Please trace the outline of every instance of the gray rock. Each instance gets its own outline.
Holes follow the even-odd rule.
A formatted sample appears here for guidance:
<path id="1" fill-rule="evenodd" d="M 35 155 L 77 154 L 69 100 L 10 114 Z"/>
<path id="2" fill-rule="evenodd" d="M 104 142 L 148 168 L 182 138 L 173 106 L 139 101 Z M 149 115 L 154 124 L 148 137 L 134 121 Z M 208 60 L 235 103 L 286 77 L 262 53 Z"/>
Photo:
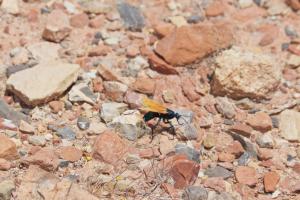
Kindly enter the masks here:
<path id="1" fill-rule="evenodd" d="M 33 135 L 28 137 L 28 142 L 33 145 L 40 146 L 44 146 L 46 144 L 46 140 L 44 136 L 38 135 Z"/>
<path id="2" fill-rule="evenodd" d="M 266 134 L 259 135 L 256 140 L 256 141 L 260 148 L 272 148 L 274 145 L 273 137 L 272 137 L 271 133 L 264 133 Z"/>
<path id="3" fill-rule="evenodd" d="M 251 157 L 249 153 L 250 152 L 245 151 L 247 152 L 245 152 L 239 157 L 238 161 L 238 165 L 242 166 L 246 166 L 246 164 L 247 164 L 250 157 Z"/>
<path id="4" fill-rule="evenodd" d="M 62 127 L 64 128 L 59 128 L 57 131 L 56 135 L 57 135 L 63 139 L 72 140 L 74 140 L 76 137 L 76 133 L 69 127 Z"/>
<path id="5" fill-rule="evenodd" d="M 187 22 L 191 24 L 195 24 L 199 22 L 204 20 L 204 17 L 196 14 L 194 15 L 192 15 L 187 18 Z"/>
<path id="6" fill-rule="evenodd" d="M 206 169 L 204 173 L 204 174 L 208 176 L 209 177 L 221 177 L 225 179 L 226 179 L 233 176 L 233 173 L 230 171 L 220 166 L 215 166 L 217 167 Z"/>
<path id="7" fill-rule="evenodd" d="M 185 190 L 182 197 L 183 199 L 184 200 L 207 200 L 208 197 L 208 193 L 206 189 L 199 186 L 188 186 Z"/>
<path id="8" fill-rule="evenodd" d="M 123 97 L 126 92 L 128 88 L 128 86 L 119 82 L 115 81 L 104 81 L 103 84 L 103 86 L 106 92 L 106 95 L 109 97 L 113 97 L 110 99 L 117 101 L 117 102 L 121 102 L 123 101 Z"/>
<path id="9" fill-rule="evenodd" d="M 295 29 L 295 28 L 290 25 L 286 25 L 288 26 L 285 26 L 284 31 L 285 29 L 285 34 L 290 37 L 298 37 L 298 35 Z"/>
<path id="10" fill-rule="evenodd" d="M 125 2 L 123 2 L 119 4 L 118 3 L 117 7 L 120 15 L 124 22 L 126 28 L 127 28 L 133 31 L 140 31 L 145 25 L 144 18 L 142 14 L 138 8 L 131 5 Z"/>
<path id="11" fill-rule="evenodd" d="M 12 191 L 15 189 L 15 183 L 11 180 L 5 180 L 0 183 L 0 199 L 3 200 L 10 200 L 11 198 Z"/>
<path id="12" fill-rule="evenodd" d="M 184 124 L 179 126 L 178 133 L 176 134 L 178 134 L 185 139 L 190 140 L 194 140 L 198 138 L 198 131 L 194 125 L 193 123 L 186 123 Z"/>
<path id="13" fill-rule="evenodd" d="M 69 93 L 68 92 L 69 98 L 68 96 L 69 101 L 74 102 L 86 102 L 91 104 L 95 104 L 98 98 L 98 95 L 94 94 L 88 86 L 88 85 L 84 83 L 80 83 L 78 84 L 73 86 Z"/>
<path id="14" fill-rule="evenodd" d="M 142 136 L 147 133 L 150 133 L 150 129 L 148 128 L 144 122 L 141 114 L 136 110 L 127 110 L 121 115 L 114 118 L 111 123 L 108 124 L 108 126 L 114 128 L 126 138 L 129 140 L 134 141 L 141 137 Z"/>
<path id="15" fill-rule="evenodd" d="M 66 160 L 60 160 L 59 163 L 58 167 L 59 166 L 61 168 L 63 168 L 68 167 L 68 166 L 70 162 Z"/>
<path id="16" fill-rule="evenodd" d="M 77 125 L 79 129 L 84 130 L 88 129 L 90 125 L 90 121 L 86 118 L 85 117 L 79 116 L 77 120 Z"/>
<path id="17" fill-rule="evenodd" d="M 31 61 L 31 62 L 24 64 L 15 65 L 9 66 L 6 70 L 6 76 L 9 77 L 13 74 L 20 71 L 30 68 L 36 65 L 38 63 L 34 61 Z"/>
<path id="18" fill-rule="evenodd" d="M 227 118 L 231 119 L 234 118 L 236 112 L 235 111 L 234 105 L 230 102 L 229 101 L 226 97 L 217 97 L 216 100 L 216 108 L 218 111 L 220 113 Z"/>
<path id="19" fill-rule="evenodd" d="M 9 106 L 6 102 L 1 99 L 0 100 L 0 117 L 2 117 L 6 119 L 8 119 L 12 121 L 18 126 L 21 120 L 28 121 L 29 121 L 29 118 L 27 116 L 20 112 L 15 111 L 14 109 Z"/>
<path id="20" fill-rule="evenodd" d="M 121 103 L 110 102 L 108 103 L 103 103 L 101 106 L 101 111 L 100 115 L 103 120 L 107 123 L 112 121 L 113 119 L 114 118 L 118 116 L 122 113 L 128 108 L 127 104 Z"/>
<path id="21" fill-rule="evenodd" d="M 286 139 L 290 141 L 300 141 L 300 112 L 299 112 L 292 110 L 284 110 L 280 115 L 279 120 L 280 124 L 279 125 L 281 136 Z"/>
<path id="22" fill-rule="evenodd" d="M 184 144 L 177 144 L 175 147 L 175 153 L 178 154 L 183 154 L 187 156 L 190 160 L 193 160 L 197 162 L 200 162 L 200 152 Z"/>
<path id="23" fill-rule="evenodd" d="M 257 153 L 256 149 L 253 144 L 249 140 L 245 138 L 240 135 L 233 133 L 231 133 L 231 135 L 235 141 L 236 140 L 239 141 L 250 157 L 254 157 L 252 158 L 257 159 Z"/>

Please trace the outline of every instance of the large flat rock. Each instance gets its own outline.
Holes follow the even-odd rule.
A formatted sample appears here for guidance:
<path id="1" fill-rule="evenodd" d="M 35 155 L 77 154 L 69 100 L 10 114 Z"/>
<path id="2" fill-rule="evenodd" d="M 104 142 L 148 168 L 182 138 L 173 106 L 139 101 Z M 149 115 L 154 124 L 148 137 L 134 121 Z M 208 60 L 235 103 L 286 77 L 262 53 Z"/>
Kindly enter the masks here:
<path id="1" fill-rule="evenodd" d="M 59 62 L 48 62 L 46 63 L 42 63 L 32 68 L 27 69 L 16 73 L 10 76 L 7 82 L 7 89 L 11 91 L 21 99 L 25 104 L 33 106 L 50 101 L 64 92 L 72 83 L 76 81 L 79 74 L 80 66 L 76 64 L 63 63 Z"/>

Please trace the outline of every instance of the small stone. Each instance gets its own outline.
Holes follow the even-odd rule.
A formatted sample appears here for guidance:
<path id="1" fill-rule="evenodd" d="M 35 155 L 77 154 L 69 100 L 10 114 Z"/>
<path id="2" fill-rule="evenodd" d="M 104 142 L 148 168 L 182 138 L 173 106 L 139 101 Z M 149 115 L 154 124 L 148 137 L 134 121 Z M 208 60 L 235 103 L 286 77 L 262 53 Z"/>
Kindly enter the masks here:
<path id="1" fill-rule="evenodd" d="M 98 46 L 94 47 L 90 50 L 89 49 L 88 56 L 92 57 L 97 56 L 106 56 L 110 51 L 111 53 L 111 48 L 103 44 L 99 44 Z"/>
<path id="2" fill-rule="evenodd" d="M 49 148 L 43 148 L 39 150 L 32 155 L 24 159 L 23 162 L 29 164 L 35 165 L 39 165 L 42 169 L 44 169 L 48 171 L 52 171 L 56 170 L 59 164 L 59 160 L 57 156 L 53 150 Z"/>
<path id="3" fill-rule="evenodd" d="M 196 140 L 198 137 L 198 131 L 193 123 L 189 123 L 181 122 L 179 123 L 184 123 L 183 125 L 179 126 L 178 130 L 177 128 L 178 134 L 179 136 L 185 139 L 190 140 Z"/>
<path id="4" fill-rule="evenodd" d="M 31 125 L 25 121 L 21 120 L 20 122 L 19 129 L 21 132 L 29 134 L 34 134 L 35 130 L 35 128 Z"/>
<path id="5" fill-rule="evenodd" d="M 254 168 L 245 166 L 238 166 L 235 172 L 235 176 L 236 178 L 239 183 L 245 184 L 249 186 L 253 186 L 257 184 L 258 180 L 256 176 L 256 172 Z"/>
<path id="6" fill-rule="evenodd" d="M 204 139 L 203 144 L 205 148 L 209 149 L 215 146 L 216 144 L 216 137 L 212 134 L 208 134 Z"/>
<path id="7" fill-rule="evenodd" d="M 15 111 L 12 107 L 7 104 L 4 100 L 0 99 L 0 117 L 3 117 L 4 119 L 11 120 L 13 123 L 18 125 L 19 124 L 21 120 L 28 121 L 28 117 L 22 113 L 20 112 Z"/>
<path id="8" fill-rule="evenodd" d="M 122 113 L 128 108 L 127 104 L 121 103 L 109 102 L 111 103 L 103 103 L 101 106 L 101 113 L 100 115 L 103 120 L 107 123 L 113 120 L 113 118 L 117 117 L 118 116 Z"/>
<path id="9" fill-rule="evenodd" d="M 226 183 L 222 178 L 218 177 L 211 177 L 213 178 L 209 178 L 205 179 L 204 183 L 204 187 L 213 189 L 214 190 L 220 193 L 225 191 L 226 187 L 225 183 Z"/>
<path id="10" fill-rule="evenodd" d="M 195 24 L 199 22 L 204 20 L 204 17 L 196 14 L 194 15 L 192 15 L 187 18 L 187 22 L 191 24 Z"/>
<path id="11" fill-rule="evenodd" d="M 19 5 L 18 0 L 2 0 L 1 9 L 8 13 L 15 15 L 21 14 L 20 13 L 20 9 Z"/>
<path id="12" fill-rule="evenodd" d="M 102 64 L 101 63 L 98 67 L 98 72 L 101 77 L 106 81 L 118 81 L 119 77 L 118 79 L 117 73 L 118 72 L 116 72 L 112 69 Z"/>
<path id="13" fill-rule="evenodd" d="M 17 151 L 17 147 L 15 143 L 10 139 L 6 136 L 2 135 L 0 135 L 0 158 L 2 158 L 8 160 L 14 160 L 18 158 L 19 157 Z"/>
<path id="14" fill-rule="evenodd" d="M 182 197 L 183 200 L 207 200 L 208 196 L 208 194 L 207 190 L 199 186 L 188 186 L 185 190 Z"/>
<path id="15" fill-rule="evenodd" d="M 49 107 L 50 107 L 52 112 L 54 113 L 58 113 L 58 112 L 63 110 L 64 106 L 64 102 L 60 101 L 53 101 L 49 102 Z"/>
<path id="16" fill-rule="evenodd" d="M 56 62 L 51 62 L 47 63 L 42 63 L 36 66 L 16 73 L 11 75 L 7 81 L 7 88 L 11 91 L 17 96 L 25 103 L 28 105 L 36 105 L 50 101 L 56 97 L 62 94 L 72 83 L 76 81 L 79 73 L 80 67 L 79 65 L 66 63 Z"/>
<path id="17" fill-rule="evenodd" d="M 48 15 L 47 19 L 47 23 L 45 28 L 42 34 L 42 37 L 46 40 L 57 43 L 62 41 L 64 39 L 70 34 L 71 30 L 69 23 L 69 19 L 67 14 L 66 14 L 62 11 L 58 9 L 55 10 L 54 10 Z"/>
<path id="18" fill-rule="evenodd" d="M 2 170 L 6 171 L 10 169 L 11 167 L 11 163 L 8 161 L 4 159 L 0 158 L 0 170 Z"/>
<path id="19" fill-rule="evenodd" d="M 105 124 L 101 122 L 91 122 L 91 123 L 87 131 L 88 134 L 91 135 L 98 135 L 102 133 L 107 130 L 107 128 Z"/>
<path id="20" fill-rule="evenodd" d="M 236 141 L 234 141 L 225 148 L 225 151 L 228 153 L 232 154 L 237 158 L 239 158 L 245 151 L 243 147 L 240 142 L 235 140 Z"/>
<path id="21" fill-rule="evenodd" d="M 40 63 L 48 63 L 54 60 L 58 60 L 59 58 L 59 53 L 60 45 L 55 43 L 44 41 L 42 42 L 34 43 L 29 45 L 27 48 L 35 60 L 36 60 Z"/>
<path id="22" fill-rule="evenodd" d="M 142 116 L 139 111 L 135 110 L 126 110 L 122 115 L 114 117 L 112 121 L 107 125 L 110 127 L 115 128 L 116 131 L 120 133 L 127 139 L 132 141 L 136 141 L 137 139 L 141 137 L 145 134 L 150 132 L 149 128 L 146 125 L 143 120 Z"/>
<path id="23" fill-rule="evenodd" d="M 62 139 L 73 140 L 76 138 L 76 133 L 69 127 L 62 127 L 64 128 L 59 128 L 56 133 L 56 135 L 62 138 Z"/>
<path id="24" fill-rule="evenodd" d="M 249 125 L 256 130 L 263 132 L 266 132 L 272 129 L 272 121 L 269 115 L 263 112 L 258 112 L 252 115 L 248 115 L 246 122 Z"/>
<path id="25" fill-rule="evenodd" d="M 177 144 L 175 147 L 175 153 L 178 154 L 182 154 L 186 155 L 189 159 L 199 163 L 200 161 L 200 152 L 196 150 L 195 149 L 183 144 Z"/>
<path id="26" fill-rule="evenodd" d="M 90 125 L 90 123 L 89 119 L 88 119 L 84 117 L 80 116 L 81 117 L 78 117 L 77 121 L 77 125 L 79 129 L 84 130 L 88 129 Z"/>
<path id="27" fill-rule="evenodd" d="M 167 137 L 169 136 L 162 135 L 160 136 L 159 145 L 159 149 L 162 155 L 167 155 L 174 152 L 175 147 L 176 143 L 176 141 L 171 140 Z"/>
<path id="28" fill-rule="evenodd" d="M 220 114 L 221 113 L 224 116 L 229 119 L 231 119 L 235 117 L 235 113 L 236 113 L 235 109 L 232 103 L 230 103 L 228 99 L 225 97 L 217 97 L 216 100 L 216 108 Z"/>
<path id="29" fill-rule="evenodd" d="M 204 173 L 204 174 L 208 176 L 209 177 L 221 177 L 225 179 L 226 179 L 233 176 L 233 173 L 226 169 L 220 166 L 215 166 L 217 167 L 206 169 Z"/>
<path id="30" fill-rule="evenodd" d="M 258 156 L 261 161 L 262 159 L 262 161 L 271 159 L 273 156 L 273 151 L 271 149 L 263 148 L 259 148 L 258 152 Z"/>
<path id="31" fill-rule="evenodd" d="M 219 15 L 223 15 L 224 13 L 224 11 L 225 7 L 223 2 L 221 1 L 215 1 L 212 3 L 207 7 L 205 13 L 206 11 L 206 16 L 209 17 L 215 17 Z"/>
<path id="32" fill-rule="evenodd" d="M 45 146 L 46 142 L 46 140 L 44 136 L 38 135 L 32 135 L 34 136 L 29 136 L 28 138 L 28 142 L 33 145 L 40 146 Z"/>
<path id="33" fill-rule="evenodd" d="M 91 104 L 95 104 L 98 98 L 98 96 L 92 92 L 90 88 L 89 88 L 87 84 L 83 83 L 79 83 L 79 84 L 73 86 L 69 93 L 68 92 L 69 98 L 68 96 L 69 101 L 74 102 L 86 102 Z"/>
<path id="34" fill-rule="evenodd" d="M 216 64 L 217 66 L 214 75 L 212 83 L 212 90 L 213 94 L 221 96 L 225 95 L 231 98 L 238 99 L 249 97 L 248 98 L 256 99 L 267 98 L 278 86 L 282 76 L 280 64 L 278 62 L 273 56 L 243 49 L 239 47 L 232 47 L 231 49 L 223 51 L 216 59 Z"/>
<path id="35" fill-rule="evenodd" d="M 150 94 L 150 95 L 154 93 L 155 89 L 155 81 L 153 79 L 145 78 L 137 78 L 135 82 L 133 84 L 134 89 L 139 92 L 142 93 L 146 94 Z"/>
<path id="36" fill-rule="evenodd" d="M 169 19 L 171 22 L 173 24 L 177 27 L 186 26 L 187 24 L 187 23 L 186 19 L 182 16 L 171 16 L 173 17 L 169 17 Z"/>
<path id="37" fill-rule="evenodd" d="M 112 12 L 112 8 L 111 4 L 108 3 L 103 1 L 94 0 L 91 0 L 87 1 L 83 1 L 80 3 L 81 7 L 82 8 L 84 12 L 98 15 L 101 14 L 109 14 L 107 13 Z"/>
<path id="38" fill-rule="evenodd" d="M 296 68 L 300 66 L 300 56 L 298 55 L 291 54 L 286 62 L 291 68 Z"/>
<path id="39" fill-rule="evenodd" d="M 263 183 L 264 181 L 265 192 L 274 192 L 276 190 L 276 186 L 280 179 L 280 177 L 276 172 L 272 171 L 273 172 L 267 172 L 264 176 Z"/>
<path id="40" fill-rule="evenodd" d="M 273 148 L 274 144 L 273 138 L 271 133 L 266 133 L 262 135 L 259 135 L 256 140 L 256 141 L 260 148 Z"/>
<path id="41" fill-rule="evenodd" d="M 93 157 L 101 161 L 111 164 L 113 164 L 121 160 L 126 152 L 127 152 L 128 147 L 126 143 L 115 133 L 114 132 L 106 131 L 97 137 L 93 148 Z"/>
<path id="42" fill-rule="evenodd" d="M 298 37 L 298 35 L 294 27 L 293 27 L 289 25 L 287 25 L 286 27 L 285 25 L 284 31 L 285 29 L 285 34 L 290 37 Z"/>
<path id="43" fill-rule="evenodd" d="M 76 148 L 77 147 L 69 146 L 64 146 L 66 147 L 61 147 L 58 149 L 58 153 L 59 157 L 67 161 L 74 162 L 75 162 L 81 159 L 82 155 L 82 151 Z"/>
<path id="44" fill-rule="evenodd" d="M 253 5 L 253 0 L 239 0 L 239 4 L 241 8 L 247 8 Z"/>
<path id="45" fill-rule="evenodd" d="M 252 134 L 253 129 L 249 126 L 241 123 L 238 123 L 234 124 L 231 128 L 230 126 L 230 131 L 234 132 L 235 133 L 239 134 L 246 137 L 250 137 Z"/>
<path id="46" fill-rule="evenodd" d="M 83 13 L 82 14 L 78 14 L 74 15 L 70 18 L 70 25 L 76 28 L 82 28 L 88 25 L 89 23 L 89 18 L 87 14 Z"/>
<path id="47" fill-rule="evenodd" d="M 280 125 L 279 125 L 281 136 L 286 139 L 290 141 L 300 141 L 300 113 L 296 111 L 292 110 L 285 110 L 280 114 L 279 121 Z"/>
<path id="48" fill-rule="evenodd" d="M 105 39 L 104 42 L 105 44 L 111 46 L 115 46 L 119 44 L 120 40 L 118 37 L 109 37 Z"/>
<path id="49" fill-rule="evenodd" d="M 156 71 L 163 74 L 178 74 L 178 71 L 172 66 L 167 63 L 162 59 L 155 54 L 156 53 L 151 52 L 150 55 L 148 55 L 149 62 L 152 70 Z"/>
<path id="50" fill-rule="evenodd" d="M 10 180 L 3 180 L 0 184 L 0 199 L 3 200 L 10 200 L 12 198 L 12 194 L 13 190 L 15 190 L 16 187 L 14 181 Z"/>
<path id="51" fill-rule="evenodd" d="M 160 156 L 160 152 L 159 152 L 158 148 L 149 148 L 141 150 L 140 149 L 139 156 L 139 157 L 145 159 L 149 159 L 153 158 L 158 157 Z"/>
<path id="52" fill-rule="evenodd" d="M 218 155 L 218 160 L 221 162 L 233 162 L 235 160 L 235 156 L 232 154 L 224 152 L 220 152 Z"/>
<path id="53" fill-rule="evenodd" d="M 123 102 L 123 97 L 128 89 L 128 86 L 124 84 L 114 81 L 104 81 L 103 84 L 105 90 L 105 94 L 110 100 L 119 102 Z"/>
<path id="54" fill-rule="evenodd" d="M 138 8 L 131 5 L 125 2 L 123 2 L 119 4 L 118 3 L 117 8 L 118 10 L 120 15 L 124 22 L 126 28 L 130 30 L 136 31 L 140 31 L 145 25 L 144 18 L 141 12 Z"/>

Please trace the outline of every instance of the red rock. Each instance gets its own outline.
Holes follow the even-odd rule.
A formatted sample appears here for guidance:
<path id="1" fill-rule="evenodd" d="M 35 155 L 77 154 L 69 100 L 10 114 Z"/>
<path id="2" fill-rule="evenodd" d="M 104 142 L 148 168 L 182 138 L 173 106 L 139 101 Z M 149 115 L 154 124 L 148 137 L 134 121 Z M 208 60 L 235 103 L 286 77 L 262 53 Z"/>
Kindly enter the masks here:
<path id="1" fill-rule="evenodd" d="M 104 25 L 105 21 L 105 19 L 104 15 L 99 15 L 94 18 L 90 20 L 89 25 L 91 28 L 99 28 Z"/>
<path id="2" fill-rule="evenodd" d="M 200 95 L 195 91 L 196 88 L 194 83 L 193 82 L 191 78 L 184 78 L 182 81 L 182 89 L 184 94 L 190 102 L 192 102 L 196 101 L 200 99 Z"/>
<path id="3" fill-rule="evenodd" d="M 261 18 L 268 15 L 266 9 L 256 6 L 253 6 L 243 9 L 236 10 L 238 11 L 232 15 L 233 19 L 237 20 L 244 23 L 253 20 L 257 20 L 255 19 Z"/>
<path id="4" fill-rule="evenodd" d="M 280 179 L 280 177 L 277 173 L 273 171 L 274 172 L 269 172 L 264 175 L 264 179 L 263 179 L 265 190 L 265 192 L 274 192 L 276 190 L 276 186 Z"/>
<path id="5" fill-rule="evenodd" d="M 11 163 L 8 161 L 4 159 L 0 158 L 0 170 L 2 170 L 6 171 L 10 169 L 11 167 Z"/>
<path id="6" fill-rule="evenodd" d="M 77 14 L 72 16 L 70 19 L 70 25 L 76 28 L 82 28 L 88 25 L 89 23 L 89 18 L 87 14 L 83 13 L 79 14 Z"/>
<path id="7" fill-rule="evenodd" d="M 42 148 L 42 149 L 38 151 L 31 156 L 28 157 L 23 160 L 24 163 L 30 165 L 28 164 L 38 165 L 43 169 L 47 170 L 48 171 L 52 171 L 56 170 L 59 164 L 59 160 L 58 157 L 53 150 L 54 149 L 46 148 Z"/>
<path id="8" fill-rule="evenodd" d="M 149 148 L 141 150 L 140 149 L 139 156 L 142 158 L 151 159 L 149 158 L 159 157 L 160 155 L 160 151 L 159 153 L 158 147 L 153 147 L 155 148 Z"/>
<path id="9" fill-rule="evenodd" d="M 289 51 L 294 54 L 300 56 L 300 49 L 298 44 L 290 44 L 288 48 Z"/>
<path id="10" fill-rule="evenodd" d="M 43 39 L 53 42 L 60 42 L 64 39 L 70 34 L 71 30 L 71 29 L 69 26 L 69 19 L 67 14 L 60 10 L 54 10 L 48 15 L 47 19 L 47 23 L 45 28 L 42 34 Z"/>
<path id="11" fill-rule="evenodd" d="M 163 74 L 178 74 L 178 71 L 172 66 L 168 64 L 163 60 L 156 55 L 152 52 L 148 57 L 150 65 L 153 70 Z"/>
<path id="12" fill-rule="evenodd" d="M 164 58 L 167 62 L 173 65 L 183 65 L 192 63 L 197 60 L 200 59 L 213 52 L 220 49 L 225 48 L 232 44 L 233 40 L 233 36 L 231 24 L 222 22 L 224 23 L 217 23 L 213 24 L 209 23 L 205 23 L 197 25 L 187 26 L 183 26 L 176 29 L 169 35 L 165 37 L 157 43 L 155 50 L 158 54 Z"/>
<path id="13" fill-rule="evenodd" d="M 130 105 L 128 106 L 133 109 L 138 108 L 140 108 L 142 104 L 140 103 L 142 103 L 142 99 L 145 95 L 131 91 L 127 91 L 124 97 L 124 102 Z"/>
<path id="14" fill-rule="evenodd" d="M 270 36 L 270 34 L 264 34 L 259 43 L 260 46 L 266 46 L 272 44 L 275 39 L 275 38 Z"/>
<path id="15" fill-rule="evenodd" d="M 238 183 L 234 185 L 234 189 L 244 198 L 242 199 L 257 199 L 256 194 L 257 193 L 255 189 L 253 189 L 246 185 L 244 184 Z"/>
<path id="16" fill-rule="evenodd" d="M 94 158 L 110 164 L 115 164 L 116 162 L 121 160 L 128 149 L 127 144 L 115 133 L 114 132 L 106 131 L 97 137 L 93 147 L 93 156 Z"/>
<path id="17" fill-rule="evenodd" d="M 132 87 L 137 91 L 141 93 L 148 94 L 153 94 L 155 90 L 155 80 L 149 78 L 139 77 L 141 78 L 137 78 L 135 82 L 134 82 Z"/>
<path id="18" fill-rule="evenodd" d="M 235 156 L 234 155 L 229 153 L 222 152 L 218 154 L 218 160 L 222 162 L 233 162 L 235 160 Z"/>
<path id="19" fill-rule="evenodd" d="M 296 163 L 293 167 L 293 169 L 296 173 L 300 174 L 300 163 Z"/>
<path id="20" fill-rule="evenodd" d="M 139 55 L 140 51 L 138 46 L 134 45 L 130 45 L 132 46 L 128 46 L 126 49 L 126 55 L 131 58 L 136 56 Z"/>
<path id="21" fill-rule="evenodd" d="M 272 129 L 272 121 L 269 115 L 263 112 L 258 112 L 252 115 L 248 115 L 246 122 L 249 125 L 254 129 L 262 132 L 266 132 Z"/>
<path id="22" fill-rule="evenodd" d="M 82 156 L 82 151 L 75 147 L 71 146 L 66 146 L 64 147 L 60 147 L 57 152 L 57 153 L 59 156 L 61 158 L 68 161 L 74 162 L 80 160 Z"/>
<path id="23" fill-rule="evenodd" d="M 64 102 L 60 101 L 53 101 L 49 102 L 49 107 L 50 107 L 52 112 L 54 113 L 58 113 L 58 112 L 63 110 L 64 106 Z"/>
<path id="24" fill-rule="evenodd" d="M 300 10 L 300 1 L 298 0 L 285 0 L 286 4 L 290 6 L 293 10 L 297 11 Z"/>
<path id="25" fill-rule="evenodd" d="M 230 131 L 237 133 L 246 137 L 250 137 L 252 134 L 253 129 L 249 126 L 245 124 L 239 123 L 234 124 L 231 128 L 230 126 Z"/>
<path id="26" fill-rule="evenodd" d="M 221 1 L 213 1 L 213 3 L 212 3 L 206 8 L 205 13 L 206 11 L 206 16 L 209 17 L 214 17 L 219 15 L 223 15 L 225 10 L 225 6 L 223 2 Z"/>
<path id="27" fill-rule="evenodd" d="M 204 182 L 204 187 L 213 189 L 214 190 L 220 193 L 225 191 L 226 189 L 225 182 L 222 178 L 218 177 L 210 177 L 212 178 L 207 178 Z"/>
<path id="28" fill-rule="evenodd" d="M 272 158 L 273 156 L 273 150 L 271 149 L 263 148 L 259 148 L 258 152 L 258 156 L 260 160 L 267 160 Z"/>
<path id="29" fill-rule="evenodd" d="M 103 86 L 103 82 L 101 78 L 100 77 L 96 77 L 96 78 L 92 80 L 93 91 L 96 92 L 102 92 L 104 88 Z"/>
<path id="30" fill-rule="evenodd" d="M 244 152 L 245 151 L 243 147 L 240 142 L 239 142 L 235 140 L 236 141 L 234 141 L 226 147 L 225 151 L 234 155 L 235 155 L 236 158 L 240 157 Z"/>
<path id="31" fill-rule="evenodd" d="M 107 67 L 101 64 L 98 67 L 98 72 L 103 79 L 103 80 L 108 81 L 118 81 L 119 79 L 116 72 L 114 70 Z"/>
<path id="32" fill-rule="evenodd" d="M 174 187 L 178 189 L 181 189 L 187 186 L 188 185 L 193 183 L 196 179 L 198 175 L 198 173 L 200 169 L 200 165 L 194 162 L 195 161 L 188 160 L 183 157 L 180 157 L 180 158 L 174 161 L 170 170 L 170 174 L 175 182 Z"/>
<path id="33" fill-rule="evenodd" d="M 38 22 L 39 18 L 39 14 L 38 10 L 34 9 L 31 9 L 27 14 L 27 19 L 28 21 L 33 23 L 34 22 Z"/>
<path id="34" fill-rule="evenodd" d="M 258 180 L 256 176 L 256 172 L 254 168 L 245 166 L 238 166 L 235 172 L 235 176 L 236 178 L 239 183 L 245 184 L 249 186 L 253 186 L 257 184 Z"/>
<path id="35" fill-rule="evenodd" d="M 158 36 L 159 37 L 161 38 L 166 36 L 170 34 L 174 31 L 175 27 L 173 24 L 162 22 L 157 23 L 154 27 L 154 30 L 155 32 Z"/>
<path id="36" fill-rule="evenodd" d="M 110 47 L 103 44 L 99 44 L 99 45 L 93 48 L 88 52 L 88 56 L 92 57 L 95 56 L 105 56 L 113 50 Z"/>
<path id="37" fill-rule="evenodd" d="M 0 135 L 0 158 L 2 158 L 8 160 L 14 160 L 18 158 L 19 158 L 19 156 L 17 150 L 16 144 L 10 139 L 6 136 L 2 135 Z"/>

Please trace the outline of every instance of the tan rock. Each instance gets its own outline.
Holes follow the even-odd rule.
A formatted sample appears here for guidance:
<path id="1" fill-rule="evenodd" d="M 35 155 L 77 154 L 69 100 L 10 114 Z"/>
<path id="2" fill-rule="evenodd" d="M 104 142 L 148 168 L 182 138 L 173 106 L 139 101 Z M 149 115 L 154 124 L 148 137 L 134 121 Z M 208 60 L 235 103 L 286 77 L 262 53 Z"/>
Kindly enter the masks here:
<path id="1" fill-rule="evenodd" d="M 292 141 L 300 141 L 300 112 L 299 112 L 292 110 L 285 110 L 280 114 L 279 121 L 279 125 L 281 136 L 286 139 Z"/>
<path id="2" fill-rule="evenodd" d="M 187 26 L 183 26 L 175 29 L 173 33 L 168 35 L 158 42 L 156 46 L 155 51 L 161 56 L 169 63 L 173 65 L 180 65 L 189 64 L 219 49 L 228 47 L 233 41 L 233 36 L 232 32 L 231 27 L 228 23 L 216 23 L 214 24 L 206 23 L 198 25 Z"/>
<path id="3" fill-rule="evenodd" d="M 72 83 L 76 81 L 79 73 L 80 67 L 79 65 L 73 64 L 54 62 L 50 62 L 48 63 L 43 63 L 36 66 L 16 73 L 10 76 L 7 82 L 7 88 L 20 98 L 23 102 L 29 105 L 36 105 L 47 102 L 58 96 L 64 92 Z"/>
<path id="4" fill-rule="evenodd" d="M 2 135 L 0 135 L 0 158 L 2 158 L 8 160 L 14 160 L 18 158 L 19 156 L 17 150 L 16 144 L 10 139 L 6 136 Z"/>
<path id="5" fill-rule="evenodd" d="M 11 14 L 12 14 L 16 15 L 20 13 L 20 10 L 18 0 L 3 0 L 2 5 L 0 0 L 1 8 L 2 9 L 7 12 Z"/>
<path id="6" fill-rule="evenodd" d="M 21 120 L 20 122 L 19 129 L 21 132 L 30 134 L 34 134 L 35 130 L 35 128 L 31 125 L 25 121 Z"/>
<path id="7" fill-rule="evenodd" d="M 87 14 L 83 13 L 79 14 L 77 14 L 72 16 L 70 19 L 70 25 L 76 28 L 82 28 L 88 25 L 89 23 L 89 18 Z"/>
<path id="8" fill-rule="evenodd" d="M 44 41 L 42 42 L 34 43 L 27 46 L 28 51 L 32 54 L 33 58 L 37 60 L 40 63 L 47 63 L 54 60 L 58 60 L 59 58 L 59 54 L 58 52 L 60 48 L 60 46 L 61 45 L 50 42 Z"/>
<path id="9" fill-rule="evenodd" d="M 252 115 L 248 115 L 248 117 L 246 123 L 256 130 L 263 132 L 266 132 L 272 129 L 272 122 L 271 117 L 267 114 L 263 112 L 259 112 Z"/>
<path id="10" fill-rule="evenodd" d="M 82 156 L 82 151 L 75 147 L 71 146 L 66 146 L 64 147 L 60 147 L 57 152 L 59 156 L 60 157 L 65 160 L 73 162 L 80 160 L 80 159 Z"/>
<path id="11" fill-rule="evenodd" d="M 276 190 L 276 186 L 280 179 L 280 176 L 275 172 L 269 172 L 264 175 L 263 183 L 264 182 L 265 191 L 268 192 L 274 192 Z"/>
<path id="12" fill-rule="evenodd" d="M 155 80 L 148 78 L 140 77 L 142 78 L 137 78 L 135 82 L 133 84 L 133 88 L 137 91 L 141 93 L 148 94 L 153 94 L 155 90 Z"/>
<path id="13" fill-rule="evenodd" d="M 256 172 L 254 168 L 245 166 L 238 166 L 235 172 L 235 176 L 236 178 L 239 183 L 245 184 L 249 186 L 253 186 L 257 184 L 258 180 L 256 176 Z"/>
<path id="14" fill-rule="evenodd" d="M 212 90 L 215 95 L 219 95 L 221 96 L 226 95 L 232 98 L 238 99 L 247 97 L 256 99 L 263 98 L 267 98 L 271 92 L 275 90 L 280 82 L 281 78 L 281 70 L 280 63 L 276 62 L 275 58 L 269 55 L 245 50 L 237 47 L 233 47 L 231 49 L 223 51 L 223 53 L 216 58 L 216 63 L 217 67 L 213 79 L 212 86 Z"/>
<path id="15" fill-rule="evenodd" d="M 64 106 L 64 102 L 60 101 L 51 101 L 50 103 L 49 101 L 49 106 L 51 109 L 53 113 L 58 113 L 58 112 L 63 110 Z"/>

